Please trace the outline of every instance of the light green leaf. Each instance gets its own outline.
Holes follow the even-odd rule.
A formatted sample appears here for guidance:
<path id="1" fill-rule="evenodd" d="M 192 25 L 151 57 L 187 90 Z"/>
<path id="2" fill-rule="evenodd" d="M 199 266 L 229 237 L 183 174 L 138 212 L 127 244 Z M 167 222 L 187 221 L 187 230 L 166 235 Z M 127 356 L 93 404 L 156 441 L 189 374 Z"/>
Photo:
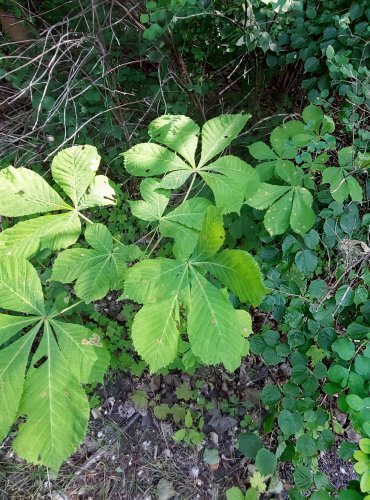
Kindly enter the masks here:
<path id="1" fill-rule="evenodd" d="M 81 224 L 77 212 L 68 212 L 63 214 L 53 215 L 48 215 L 20 222 L 0 233 L 0 254 L 29 258 L 42 249 L 49 249 L 53 251 L 68 247 L 76 242 L 81 232 Z"/>
<path id="2" fill-rule="evenodd" d="M 207 209 L 211 204 L 209 200 L 200 197 L 196 197 L 187 200 L 173 210 L 162 216 L 159 226 L 159 229 L 162 236 L 174 238 L 174 243 L 173 252 L 177 259 L 184 259 L 188 258 L 195 248 Z"/>
<path id="3" fill-rule="evenodd" d="M 87 188 L 86 192 L 81 198 L 78 205 L 78 209 L 81 210 L 98 206 L 103 206 L 116 205 L 115 196 L 116 194 L 114 188 L 110 185 L 110 181 L 106 176 L 102 175 L 97 175 L 92 181 Z"/>
<path id="4" fill-rule="evenodd" d="M 112 235 L 104 225 L 100 224 L 93 224 L 88 226 L 85 232 L 85 237 L 87 241 L 94 249 L 76 248 L 66 250 L 58 255 L 54 263 L 51 280 L 67 283 L 77 280 L 75 286 L 75 293 L 87 303 L 104 297 L 110 289 L 116 289 L 122 286 L 127 261 L 132 257 L 136 258 L 139 257 L 141 252 L 137 252 L 137 255 L 133 254 L 133 249 L 124 245 L 113 245 Z"/>
<path id="5" fill-rule="evenodd" d="M 188 318 L 188 334 L 193 352 L 197 356 L 205 363 L 213 365 L 223 363 L 228 370 L 233 371 L 239 366 L 242 353 L 244 349 L 244 340 L 241 334 L 239 320 L 231 304 L 218 289 L 211 284 L 195 270 L 192 268 L 191 285 L 191 303 Z"/>
<path id="6" fill-rule="evenodd" d="M 175 297 L 168 300 L 152 304 L 145 305 L 135 316 L 132 328 L 132 339 L 135 348 L 140 355 L 148 364 L 151 372 L 155 372 L 167 366 L 174 361 L 178 351 L 178 344 L 180 336 L 175 319 L 178 314 L 178 303 Z"/>
<path id="7" fill-rule="evenodd" d="M 72 248 L 58 254 L 58 255 L 54 262 L 51 280 L 54 281 L 59 281 L 62 283 L 69 283 L 75 280 L 88 269 L 100 263 L 102 259 L 101 251 L 83 248 Z"/>
<path id="8" fill-rule="evenodd" d="M 319 133 L 320 128 L 324 115 L 322 109 L 318 106 L 310 105 L 306 107 L 305 107 L 302 113 L 303 120 L 308 124 L 311 126 L 312 130 L 313 130 L 317 133 Z"/>
<path id="9" fill-rule="evenodd" d="M 177 170 L 189 170 L 192 168 L 173 152 L 166 148 L 153 143 L 143 143 L 134 146 L 123 154 L 125 162 L 125 167 L 128 173 L 137 176 L 147 177 L 154 176 Z"/>
<path id="10" fill-rule="evenodd" d="M 4 169 L 0 172 L 0 215 L 11 217 L 15 217 L 58 210 L 67 210 L 71 208 L 62 199 L 47 183 L 40 175 L 28 169 L 22 167 L 20 168 L 9 167 Z"/>
<path id="11" fill-rule="evenodd" d="M 159 188 L 161 183 L 155 179 L 145 179 L 141 182 L 140 189 L 143 200 L 129 202 L 132 214 L 136 217 L 149 222 L 160 220 L 169 202 L 170 194 L 169 192 Z"/>
<path id="12" fill-rule="evenodd" d="M 81 146 L 73 146 L 60 151 L 53 159 L 51 167 L 52 175 L 55 180 L 72 201 L 76 208 L 81 198 L 85 193 L 88 187 L 94 178 L 99 167 L 100 161 L 100 157 L 95 147 L 87 145 Z"/>
<path id="13" fill-rule="evenodd" d="M 13 316 L 5 314 L 0 314 L 0 346 L 6 342 L 12 337 L 26 327 L 30 325 L 39 320 L 39 317 L 31 317 Z"/>
<path id="14" fill-rule="evenodd" d="M 244 500 L 244 495 L 241 490 L 237 487 L 231 487 L 233 488 L 229 488 L 226 492 L 226 499 L 229 500 Z"/>
<path id="15" fill-rule="evenodd" d="M 23 259 L 15 257 L 2 257 L 0 261 L 0 308 L 12 311 L 43 315 L 45 312 L 44 301 L 41 287 L 41 283 L 36 271 L 30 263 Z"/>
<path id="16" fill-rule="evenodd" d="M 210 187 L 213 191 L 217 207 L 222 209 L 222 213 L 239 212 L 244 200 L 255 192 L 260 184 L 258 172 L 248 164 L 236 157 L 232 156 L 223 156 L 211 164 L 204 166 L 200 172 L 201 177 Z"/>
<path id="17" fill-rule="evenodd" d="M 34 464 L 44 464 L 54 471 L 58 470 L 62 462 L 76 450 L 86 433 L 89 413 L 89 404 L 85 392 L 76 378 L 69 368 L 67 361 L 59 349 L 49 325 L 45 323 L 44 336 L 36 353 L 33 358 L 31 366 L 27 374 L 18 414 L 26 416 L 26 421 L 20 424 L 18 433 L 13 443 L 13 448 L 19 456 Z M 41 366 L 37 366 L 37 361 L 41 362 Z"/>
<path id="18" fill-rule="evenodd" d="M 266 144 L 260 141 L 255 143 L 254 143 L 249 146 L 248 147 L 250 153 L 255 159 L 262 160 L 274 160 L 278 157 L 274 151 Z"/>
<path id="19" fill-rule="evenodd" d="M 0 417 L 0 442 L 4 439 L 16 417 L 23 390 L 25 372 L 30 352 L 34 339 L 40 328 L 40 323 L 25 335 L 4 349 L 0 350 L 0 404 L 1 408 Z"/>
<path id="20" fill-rule="evenodd" d="M 237 296 L 241 302 L 248 303 L 255 307 L 261 303 L 266 294 L 267 290 L 263 284 L 261 272 L 258 265 L 251 255 L 244 251 L 240 250 L 224 250 L 211 258 L 203 264 L 206 269 L 214 275 L 217 279 Z"/>
<path id="21" fill-rule="evenodd" d="M 261 210 L 266 209 L 290 190 L 291 188 L 287 186 L 280 186 L 263 183 L 261 183 L 260 186 L 254 195 L 250 196 L 247 200 L 247 204 L 256 209 Z"/>
<path id="22" fill-rule="evenodd" d="M 290 224 L 293 230 L 299 234 L 303 234 L 309 230 L 314 223 L 315 218 L 314 213 L 311 207 L 313 200 L 311 193 L 306 188 L 298 187 L 278 186 L 261 183 L 261 186 L 253 196 L 246 201 L 249 205 L 260 210 L 268 208 L 264 220 L 265 227 L 271 235 L 281 234 L 284 233 Z"/>
<path id="23" fill-rule="evenodd" d="M 148 131 L 151 138 L 155 141 L 169 147 L 178 153 L 193 166 L 195 166 L 195 153 L 198 145 L 199 127 L 194 121 L 187 117 L 182 115 L 164 115 L 157 118 L 150 123 Z"/>
<path id="24" fill-rule="evenodd" d="M 264 219 L 264 223 L 265 227 L 270 234 L 271 235 L 282 234 L 286 231 L 289 226 L 290 217 L 292 209 L 294 193 L 292 189 L 290 191 L 270 206 L 265 215 Z"/>
<path id="25" fill-rule="evenodd" d="M 102 382 L 105 373 L 109 364 L 109 354 L 107 350 L 103 349 L 102 343 L 98 334 L 81 325 L 61 322 L 56 320 L 52 320 L 51 325 L 57 335 L 59 347 L 65 359 L 67 360 L 69 368 L 78 380 L 82 383 Z"/>
<path id="26" fill-rule="evenodd" d="M 239 134 L 247 122 L 251 117 L 251 115 L 243 115 L 239 114 L 233 115 L 229 114 L 225 114 L 207 121 L 202 128 L 202 142 L 201 157 L 198 166 L 199 169 L 210 160 L 225 149 Z"/>
<path id="27" fill-rule="evenodd" d="M 176 189 L 182 186 L 186 181 L 192 174 L 192 170 L 176 170 L 165 175 L 159 183 L 159 187 L 163 189 Z"/>
<path id="28" fill-rule="evenodd" d="M 157 303 L 165 300 L 177 294 L 179 289 L 179 281 L 181 284 L 181 289 L 187 285 L 186 277 L 182 278 L 187 264 L 178 261 L 162 258 L 155 258 L 157 259 L 146 260 L 139 262 L 127 270 L 125 280 L 124 292 L 120 300 L 130 299 L 140 303 Z"/>
<path id="29" fill-rule="evenodd" d="M 194 252 L 194 257 L 198 260 L 206 259 L 214 255 L 224 243 L 225 234 L 222 217 L 219 210 L 215 206 L 210 206 L 207 211 L 203 221 L 201 232 L 200 231 L 198 242 Z"/>
<path id="30" fill-rule="evenodd" d="M 111 233 L 105 225 L 98 223 L 87 226 L 85 233 L 85 238 L 89 245 L 95 249 L 103 253 L 110 253 L 113 249 L 113 241 Z"/>

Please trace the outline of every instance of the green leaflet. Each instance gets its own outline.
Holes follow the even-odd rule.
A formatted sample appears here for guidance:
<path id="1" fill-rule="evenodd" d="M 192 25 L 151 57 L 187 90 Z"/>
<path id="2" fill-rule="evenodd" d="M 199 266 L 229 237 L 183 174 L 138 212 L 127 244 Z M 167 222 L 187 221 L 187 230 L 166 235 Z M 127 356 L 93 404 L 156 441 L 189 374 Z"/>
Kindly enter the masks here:
<path id="1" fill-rule="evenodd" d="M 169 365 L 175 358 L 177 354 L 180 335 L 175 318 L 175 314 L 178 309 L 177 294 L 176 297 L 162 302 L 146 305 L 136 314 L 132 329 L 132 338 L 135 349 L 138 351 L 148 364 L 151 372 L 155 372 Z"/>
<path id="2" fill-rule="evenodd" d="M 212 285 L 203 277 L 196 270 L 192 269 L 191 282 L 191 299 L 188 317 L 188 331 L 189 339 L 194 354 L 200 358 L 204 363 L 214 365 L 222 362 L 228 370 L 233 371 L 240 365 L 240 361 L 244 346 L 244 341 L 240 331 L 240 324 L 236 313 L 231 304 L 217 288 Z"/>
<path id="3" fill-rule="evenodd" d="M 5 349 L 0 350 L 0 378 L 1 384 L 0 399 L 0 403 L 2 410 L 0 414 L 0 440 L 2 441 L 6 436 L 9 429 L 16 418 L 17 412 L 23 389 L 25 373 L 31 347 L 37 333 L 40 328 L 40 324 L 35 327 L 26 335 L 20 338 Z"/>
<path id="4" fill-rule="evenodd" d="M 338 160 L 339 166 L 333 167 L 328 167 L 323 171 L 322 178 L 322 184 L 326 183 L 330 184 L 330 192 L 334 200 L 341 204 L 350 197 L 354 201 L 361 202 L 363 199 L 363 191 L 361 186 L 352 174 L 351 172 L 360 168 L 368 168 L 370 162 L 361 160 L 359 157 L 355 157 L 355 153 L 352 147 L 342 148 L 338 153 Z"/>
<path id="5" fill-rule="evenodd" d="M 235 156 L 227 156 L 219 158 L 213 163 L 209 164 L 211 160 L 224 150 L 238 135 L 251 115 L 222 115 L 206 122 L 202 128 L 201 137 L 201 155 L 197 165 L 195 159 L 198 142 L 199 128 L 192 120 L 184 116 L 170 116 L 166 115 L 155 120 L 149 125 L 149 134 L 153 140 L 162 144 L 146 143 L 138 144 L 123 154 L 125 161 L 125 167 L 128 172 L 135 175 L 150 177 L 165 174 L 156 188 L 171 189 L 176 189 L 180 187 L 191 177 L 191 186 L 198 175 L 213 191 L 217 207 L 221 209 L 222 213 L 239 212 L 246 198 L 256 190 L 260 182 L 258 174 L 253 168 Z M 151 217 L 158 213 L 161 207 L 156 206 L 156 200 L 146 192 L 143 197 L 146 204 L 140 205 L 140 202 L 131 202 L 137 216 L 148 220 L 148 211 Z M 147 191 L 147 187 L 155 184 L 145 183 L 143 191 Z"/>
<path id="6" fill-rule="evenodd" d="M 170 259 L 160 258 L 144 260 L 136 264 L 127 270 L 125 278 L 124 292 L 120 299 L 121 300 L 129 298 L 140 303 L 157 303 L 166 300 L 166 298 L 174 296 L 179 291 L 187 284 L 186 280 L 181 279 L 186 265 L 182 262 Z"/>
<path id="7" fill-rule="evenodd" d="M 41 285 L 38 275 L 34 268 L 25 260 L 12 257 L 3 257 L 0 261 L 0 306 L 2 309 L 42 316 L 45 312 L 45 308 Z"/>
<path id="8" fill-rule="evenodd" d="M 7 345 L 0 350 L 0 403 L 3 409 L 0 418 L 0 435 L 1 439 L 7 435 L 11 426 L 18 416 L 26 416 L 27 420 L 19 426 L 19 431 L 12 445 L 19 456 L 33 463 L 46 465 L 56 472 L 63 461 L 74 452 L 84 437 L 87 426 L 89 411 L 89 403 L 81 384 L 89 382 L 101 381 L 109 362 L 109 355 L 102 345 L 99 336 L 85 327 L 54 320 L 56 313 L 47 318 L 40 280 L 32 265 L 22 258 L 12 257 L 3 257 L 0 262 L 0 308 L 25 314 L 29 313 L 37 316 L 0 315 L 0 345 Z M 41 339 L 29 364 L 30 352 L 40 334 Z M 26 328 L 32 325 L 36 325 L 27 332 Z"/>
<path id="9" fill-rule="evenodd" d="M 150 178 L 151 179 L 144 179 L 141 183 L 140 190 L 143 200 L 137 201 L 130 201 L 130 207 L 133 215 L 143 220 L 151 222 L 160 220 L 169 202 L 169 192 L 159 189 L 160 183 L 158 180 Z"/>
<path id="10" fill-rule="evenodd" d="M 194 252 L 194 256 L 198 259 L 206 259 L 214 255 L 224 243 L 225 235 L 222 218 L 221 217 L 220 212 L 216 207 L 210 206 L 204 219 L 202 229 L 199 235 L 197 245 Z"/>
<path id="11" fill-rule="evenodd" d="M 74 248 L 63 251 L 57 257 L 53 267 L 52 280 L 64 283 L 69 283 L 76 280 L 75 289 L 75 293 L 87 303 L 102 298 L 112 289 L 119 289 L 122 285 L 127 262 L 138 258 L 142 255 L 140 249 L 134 245 L 114 245 L 111 233 L 103 224 L 92 224 L 87 227 L 85 233 L 86 240 L 92 247 L 92 249 L 80 248 Z"/>
<path id="12" fill-rule="evenodd" d="M 199 168 L 206 164 L 210 160 L 225 149 L 239 134 L 252 115 L 221 115 L 220 116 L 207 121 L 202 128 L 201 139 L 202 148 L 201 149 L 201 155 L 199 163 Z"/>
<path id="13" fill-rule="evenodd" d="M 16 225 L 0 233 L 0 253 L 28 258 L 37 253 L 39 249 L 47 248 L 54 251 L 73 245 L 77 240 L 81 231 L 81 225 L 79 217 L 76 212 L 72 211 L 57 215 L 47 215 L 17 223 Z"/>
<path id="14" fill-rule="evenodd" d="M 260 185 L 260 179 L 256 170 L 246 163 L 238 158 L 233 156 L 223 156 L 213 163 L 207 165 L 201 169 L 200 175 L 205 182 L 212 190 L 215 198 L 216 206 L 222 210 L 225 214 L 233 212 L 239 213 L 241 207 L 247 197 L 252 195 Z"/>
<path id="15" fill-rule="evenodd" d="M 171 148 L 173 150 L 181 155 L 191 166 L 195 166 L 195 154 L 198 143 L 198 137 L 200 130 L 198 125 L 188 117 L 180 115 L 176 116 L 168 115 L 164 115 L 150 122 L 148 133 L 153 140 Z"/>
<path id="16" fill-rule="evenodd" d="M 204 263 L 204 267 L 239 298 L 242 303 L 249 303 L 254 306 L 260 304 L 267 291 L 263 284 L 262 277 L 258 265 L 251 255 L 244 251 L 240 250 L 225 250 L 210 258 L 208 262 Z"/>
<path id="17" fill-rule="evenodd" d="M 9 217 L 18 217 L 24 215 L 30 215 L 36 213 L 42 213 L 59 210 L 66 210 L 70 208 L 62 199 L 57 192 L 53 190 L 41 176 L 34 172 L 25 168 L 15 168 L 11 166 L 0 171 L 0 214 Z"/>
<path id="18" fill-rule="evenodd" d="M 266 292 L 258 266 L 250 255 L 242 251 L 225 250 L 217 254 L 224 241 L 224 232 L 220 210 L 211 205 L 207 210 L 196 246 L 190 259 L 184 261 L 160 258 L 141 261 L 127 270 L 124 291 L 121 299 L 131 299 L 144 304 L 140 312 L 135 316 L 132 328 L 133 343 L 138 352 L 150 366 L 152 372 L 169 365 L 176 357 L 180 331 L 177 325 L 179 318 L 179 304 L 188 310 L 188 326 L 187 331 L 193 353 L 204 363 L 213 364 L 223 363 L 229 370 L 234 370 L 239 365 L 241 356 L 247 352 L 249 346 L 244 338 L 250 333 L 250 317 L 246 311 L 236 311 L 230 303 L 226 290 L 219 290 L 200 273 L 201 269 L 209 272 L 228 288 L 238 295 L 241 301 L 247 301 L 257 306 L 261 302 Z"/>
<path id="19" fill-rule="evenodd" d="M 53 178 L 72 201 L 75 208 L 81 198 L 85 193 L 88 187 L 94 178 L 100 163 L 100 158 L 95 147 L 88 145 L 83 146 L 76 146 L 65 149 L 59 152 L 54 158 L 52 162 L 51 169 Z"/>
<path id="20" fill-rule="evenodd" d="M 195 247 L 205 214 L 207 208 L 211 203 L 204 198 L 199 197 L 187 200 L 170 212 L 164 213 L 169 202 L 170 197 L 169 192 L 161 188 L 162 183 L 156 179 L 151 178 L 142 180 L 140 188 L 143 200 L 129 202 L 132 214 L 140 219 L 157 224 L 160 232 L 162 236 L 174 238 L 174 253 L 177 258 L 187 258 L 191 253 Z"/>
<path id="21" fill-rule="evenodd" d="M 81 226 L 78 211 L 83 209 L 114 204 L 114 190 L 109 184 L 109 180 L 104 176 L 95 176 L 101 159 L 93 146 L 74 146 L 64 150 L 57 154 L 52 163 L 52 174 L 54 179 L 69 197 L 72 201 L 73 206 L 66 203 L 55 190 L 51 188 L 41 176 L 29 169 L 8 167 L 0 172 L 0 214 L 12 217 L 37 214 L 55 211 L 65 211 L 57 215 L 48 215 L 20 222 L 0 233 L 0 253 L 4 255 L 16 255 L 28 258 L 33 256 L 40 250 L 44 249 L 57 250 L 68 247 L 76 242 L 81 231 Z"/>
<path id="22" fill-rule="evenodd" d="M 247 203 L 254 208 L 261 210 L 268 208 L 264 218 L 264 224 L 271 236 L 284 233 L 290 225 L 294 231 L 300 234 L 304 234 L 313 226 L 315 218 L 314 213 L 311 207 L 313 199 L 309 191 L 305 188 L 296 186 L 292 187 L 286 186 L 279 186 L 262 183 L 260 187 L 255 194 L 248 199 Z"/>

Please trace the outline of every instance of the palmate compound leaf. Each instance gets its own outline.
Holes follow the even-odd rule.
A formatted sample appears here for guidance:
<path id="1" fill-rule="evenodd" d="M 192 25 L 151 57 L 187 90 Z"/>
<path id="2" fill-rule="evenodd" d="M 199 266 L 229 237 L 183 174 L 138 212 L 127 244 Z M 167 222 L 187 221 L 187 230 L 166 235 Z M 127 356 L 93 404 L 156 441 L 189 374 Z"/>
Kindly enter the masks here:
<path id="1" fill-rule="evenodd" d="M 356 157 L 354 149 L 351 147 L 346 147 L 338 151 L 338 161 L 339 165 L 335 167 L 328 167 L 323 171 L 322 178 L 322 183 L 324 184 L 328 183 L 330 186 L 330 192 L 334 200 L 341 204 L 350 197 L 352 201 L 361 202 L 363 199 L 363 190 L 356 178 L 352 175 L 352 171 L 363 167 L 365 168 L 369 166 L 369 162 L 363 161 L 358 156 Z"/>
<path id="2" fill-rule="evenodd" d="M 0 308 L 21 313 L 32 314 L 33 316 L 0 315 L 0 365 L 0 403 L 2 410 L 0 417 L 0 438 L 4 439 L 17 417 L 25 417 L 25 421 L 20 424 L 18 433 L 12 445 L 19 456 L 33 463 L 45 465 L 57 471 L 63 461 L 74 452 L 84 437 L 87 426 L 89 411 L 89 403 L 81 384 L 101 380 L 109 362 L 109 355 L 102 346 L 99 336 L 83 326 L 64 323 L 46 315 L 40 280 L 32 265 L 22 258 L 12 257 L 3 257 L 0 262 Z M 41 340 L 33 357 L 31 349 L 40 335 Z M 36 325 L 27 331 L 32 324 Z"/>
<path id="3" fill-rule="evenodd" d="M 271 134 L 270 141 L 272 147 L 260 141 L 252 144 L 249 148 L 249 152 L 253 157 L 261 162 L 255 167 L 262 181 L 267 181 L 273 177 L 276 167 L 282 162 L 293 165 L 290 160 L 294 159 L 298 152 L 298 146 L 302 146 L 310 141 L 314 137 L 313 132 L 305 131 L 304 123 L 296 120 L 291 120 L 283 125 L 275 128 Z M 300 136 L 300 143 L 296 144 L 295 139 Z"/>
<path id="4" fill-rule="evenodd" d="M 206 208 L 210 205 L 210 201 L 204 198 L 198 197 L 187 200 L 171 211 L 164 213 L 168 205 L 170 197 L 170 192 L 160 188 L 160 181 L 153 178 L 149 178 L 142 181 L 140 188 L 143 200 L 135 201 L 130 201 L 131 212 L 134 216 L 157 225 L 162 236 L 174 238 L 174 246 L 173 251 L 175 256 L 180 259 L 188 257 L 195 247 L 205 214 Z"/>
<path id="5" fill-rule="evenodd" d="M 198 143 L 199 127 L 191 120 L 184 116 L 172 116 L 166 115 L 155 120 L 149 127 L 149 133 L 154 140 L 173 149 L 173 151 L 161 145 L 150 143 L 138 144 L 123 154 L 127 171 L 132 174 L 147 177 L 159 176 L 165 174 L 157 187 L 164 189 L 176 189 L 180 187 L 191 177 L 193 182 L 196 176 L 200 177 L 213 191 L 217 207 L 222 209 L 222 213 L 239 212 L 246 197 L 251 195 L 257 188 L 260 182 L 258 174 L 252 167 L 236 157 L 228 156 L 218 159 L 212 164 L 207 163 L 220 153 L 235 139 L 251 115 L 222 115 L 205 123 L 202 130 L 202 138 L 201 157 L 197 166 L 194 159 Z"/>
<path id="6" fill-rule="evenodd" d="M 228 254 L 226 260 L 222 253 L 216 254 L 224 242 L 224 233 L 221 213 L 216 207 L 210 206 L 207 210 L 200 235 L 192 257 L 186 261 L 160 258 L 141 261 L 127 270 L 124 291 L 121 299 L 132 299 L 145 305 L 135 317 L 132 328 L 133 341 L 136 349 L 154 371 L 169 365 L 176 357 L 179 338 L 179 305 L 188 309 L 188 335 L 193 352 L 203 363 L 214 364 L 223 363 L 228 369 L 233 370 L 239 365 L 241 356 L 247 353 L 248 344 L 244 337 L 248 335 L 249 327 L 248 313 L 234 309 L 224 292 L 213 285 L 200 273 L 208 270 L 243 299 L 247 297 L 253 298 L 255 305 L 261 301 L 266 291 L 257 265 L 249 254 L 242 252 L 230 260 Z M 214 272 L 219 254 L 221 264 L 227 263 L 228 268 L 224 273 Z M 237 267 L 242 262 L 238 273 Z"/>
<path id="7" fill-rule="evenodd" d="M 100 158 L 95 148 L 91 146 L 75 146 L 63 150 L 57 154 L 52 163 L 52 174 L 55 180 L 65 192 L 73 200 L 73 206 L 66 203 L 55 190 L 51 188 L 40 175 L 28 169 L 8 167 L 0 171 L 0 215 L 13 217 L 63 211 L 62 213 L 34 218 L 20 222 L 0 233 L 0 255 L 14 255 L 30 258 L 40 250 L 44 249 L 57 250 L 68 247 L 76 242 L 81 232 L 81 226 L 78 211 L 87 208 L 114 204 L 114 191 L 105 175 L 95 177 Z"/>
<path id="8" fill-rule="evenodd" d="M 284 233 L 288 229 L 289 224 L 295 233 L 304 234 L 314 225 L 315 217 L 312 207 L 313 198 L 310 192 L 305 188 L 297 186 L 280 186 L 261 183 L 260 188 L 247 200 L 247 204 L 254 208 L 261 210 L 267 209 L 264 219 L 264 224 L 269 233 L 273 236 Z"/>
<path id="9" fill-rule="evenodd" d="M 121 287 L 126 269 L 127 262 L 138 259 L 142 253 L 140 249 L 135 245 L 114 244 L 111 234 L 104 224 L 90 224 L 86 229 L 85 234 L 85 239 L 93 248 L 74 248 L 65 250 L 58 255 L 54 263 L 51 279 L 55 281 L 59 281 L 63 283 L 69 283 L 76 280 L 75 288 L 75 293 L 87 303 L 102 298 L 107 294 L 109 290 L 114 290 Z"/>

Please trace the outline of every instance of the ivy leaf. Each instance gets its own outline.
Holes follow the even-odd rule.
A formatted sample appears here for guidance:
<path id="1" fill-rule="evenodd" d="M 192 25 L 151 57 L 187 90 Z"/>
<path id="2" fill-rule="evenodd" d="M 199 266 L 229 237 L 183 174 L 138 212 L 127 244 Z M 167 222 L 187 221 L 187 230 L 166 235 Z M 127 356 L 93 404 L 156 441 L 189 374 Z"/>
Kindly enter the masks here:
<path id="1" fill-rule="evenodd" d="M 301 466 L 297 465 L 299 466 L 296 466 L 293 474 L 294 482 L 298 489 L 302 491 L 306 491 L 311 487 L 312 483 L 312 475 L 311 470 L 307 467 Z"/>
<path id="2" fill-rule="evenodd" d="M 84 327 L 55 320 L 56 313 L 47 316 L 39 277 L 30 263 L 17 257 L 4 257 L 0 262 L 0 307 L 7 310 L 34 315 L 32 317 L 9 315 L 0 315 L 0 346 L 6 338 L 8 345 L 0 351 L 0 401 L 5 409 L 0 418 L 0 436 L 4 437 L 15 419 L 22 415 L 26 416 L 26 421 L 20 424 L 18 433 L 12 446 L 19 456 L 35 464 L 44 464 L 57 472 L 63 460 L 73 453 L 81 442 L 86 432 L 89 412 L 89 403 L 81 384 L 89 382 L 101 381 L 109 362 L 109 353 L 103 349 L 99 336 Z M 31 351 L 34 352 L 30 364 L 29 359 Z M 28 332 L 27 327 L 36 323 Z M 13 343 L 11 338 L 18 334 Z M 33 347 L 37 341 L 39 346 Z"/>
<path id="3" fill-rule="evenodd" d="M 198 138 L 200 130 L 198 125 L 194 121 L 187 117 L 182 115 L 164 115 L 157 118 L 150 123 L 148 131 L 151 138 L 155 141 L 169 147 L 173 150 L 181 155 L 191 166 L 195 166 L 195 154 L 198 143 Z"/>
<path id="4" fill-rule="evenodd" d="M 278 420 L 279 426 L 283 433 L 288 437 L 297 433 L 302 430 L 303 426 L 303 420 L 300 414 L 296 413 L 293 413 L 285 409 L 280 412 L 278 416 Z"/>
<path id="5" fill-rule="evenodd" d="M 346 361 L 347 361 L 351 360 L 355 353 L 355 345 L 349 338 L 343 337 L 334 341 L 331 346 L 332 350 L 336 353 L 337 353 L 340 358 Z"/>
<path id="6" fill-rule="evenodd" d="M 57 215 L 47 215 L 20 222 L 0 233 L 0 254 L 20 256 L 30 258 L 40 250 L 49 249 L 54 251 L 70 246 L 76 242 L 81 232 L 81 224 L 79 218 L 78 210 L 95 206 L 103 206 L 115 204 L 114 197 L 114 191 L 109 184 L 109 180 L 104 176 L 95 177 L 100 159 L 95 147 L 89 146 L 74 146 L 63 150 L 57 154 L 52 163 L 52 173 L 56 181 L 72 200 L 74 207 L 67 204 L 47 183 L 40 175 L 28 169 L 8 167 L 0 172 L 0 214 L 13 217 L 56 211 L 65 211 Z"/>
<path id="7" fill-rule="evenodd" d="M 122 245 L 113 245 L 112 235 L 104 225 L 100 224 L 93 224 L 88 226 L 85 232 L 85 238 L 91 245 L 93 249 L 77 248 L 69 249 L 60 253 L 55 260 L 51 279 L 65 283 L 76 281 L 75 288 L 75 293 L 87 303 L 102 298 L 112 289 L 116 289 L 122 287 L 127 262 L 140 257 L 141 253 L 140 249 L 133 245 L 128 246 Z"/>
<path id="8" fill-rule="evenodd" d="M 268 208 L 264 218 L 264 224 L 269 233 L 273 236 L 284 233 L 290 225 L 294 231 L 300 234 L 304 234 L 313 226 L 315 218 L 314 213 L 311 207 L 313 200 L 311 193 L 306 188 L 300 187 L 279 186 L 262 183 L 254 195 L 247 199 L 247 204 L 254 208 L 261 210 Z"/>

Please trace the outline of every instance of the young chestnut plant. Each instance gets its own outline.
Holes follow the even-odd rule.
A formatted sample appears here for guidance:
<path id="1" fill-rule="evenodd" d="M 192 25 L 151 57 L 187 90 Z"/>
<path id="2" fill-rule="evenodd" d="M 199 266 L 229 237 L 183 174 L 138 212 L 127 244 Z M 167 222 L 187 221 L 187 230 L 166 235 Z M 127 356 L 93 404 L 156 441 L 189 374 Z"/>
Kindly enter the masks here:
<path id="1" fill-rule="evenodd" d="M 17 435 L 13 443 L 15 451 L 28 461 L 58 470 L 63 460 L 72 454 L 84 437 L 88 421 L 89 405 L 81 384 L 101 380 L 109 362 L 109 357 L 98 335 L 83 326 L 62 321 L 63 314 L 80 302 L 61 310 L 57 303 L 50 307 L 44 302 L 41 282 L 34 267 L 27 261 L 43 250 L 57 251 L 75 245 L 81 233 L 81 220 L 86 226 L 84 233 L 89 248 L 79 246 L 60 252 L 54 263 L 51 279 L 65 283 L 75 282 L 75 293 L 85 302 L 97 300 L 113 289 L 124 289 L 123 296 L 144 304 L 134 319 L 132 334 L 134 345 L 153 372 L 167 366 L 177 357 L 180 335 L 187 335 L 194 355 L 202 362 L 212 364 L 223 363 L 230 371 L 239 367 L 241 356 L 248 352 L 246 337 L 250 329 L 250 318 L 247 311 L 234 309 L 229 299 L 229 290 L 243 302 L 258 306 L 266 292 L 258 265 L 248 253 L 241 250 L 221 250 L 224 240 L 222 214 L 238 210 L 259 184 L 259 176 L 253 168 L 234 156 L 226 156 L 214 160 L 236 137 L 249 117 L 241 115 L 225 115 L 205 123 L 202 131 L 200 160 L 196 163 L 199 128 L 190 118 L 165 116 L 154 121 L 149 130 L 162 145 L 152 143 L 136 146 L 125 154 L 126 168 L 131 173 L 151 176 L 165 174 L 161 180 L 154 178 L 144 179 L 141 186 L 143 200 L 131 202 L 132 214 L 159 225 L 153 233 L 174 239 L 173 258 L 149 258 L 160 238 L 146 256 L 136 245 L 124 245 L 101 224 L 93 224 L 82 210 L 114 204 L 114 191 L 105 176 L 95 176 L 101 158 L 93 146 L 75 146 L 62 151 L 53 159 L 51 171 L 54 181 L 73 203 L 69 203 L 39 175 L 28 169 L 9 167 L 0 172 L 0 214 L 9 217 L 54 213 L 24 220 L 0 233 L 0 307 L 3 312 L 0 316 L 0 403 L 5 410 L 0 416 L 0 438 L 4 438 L 14 422 L 21 418 Z M 198 175 L 213 191 L 216 206 L 204 197 L 188 197 Z M 178 188 L 190 177 L 190 185 L 184 198 L 174 209 L 168 209 L 171 199 L 170 189 Z M 179 329 L 186 316 L 187 310 L 187 332 Z M 126 263 L 139 259 L 137 263 L 126 270 Z M 207 277 L 209 272 L 219 283 L 213 284 Z"/>

